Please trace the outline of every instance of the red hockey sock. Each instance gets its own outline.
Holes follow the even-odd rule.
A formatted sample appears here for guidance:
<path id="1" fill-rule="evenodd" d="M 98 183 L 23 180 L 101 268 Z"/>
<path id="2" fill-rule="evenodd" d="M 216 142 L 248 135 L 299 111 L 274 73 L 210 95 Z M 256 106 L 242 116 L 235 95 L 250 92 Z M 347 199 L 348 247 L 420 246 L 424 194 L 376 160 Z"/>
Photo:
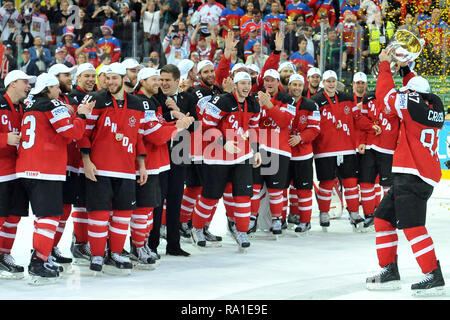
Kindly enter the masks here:
<path id="1" fill-rule="evenodd" d="M 164 225 L 165 227 L 166 223 L 166 201 L 164 201 L 162 215 L 161 221 L 161 225 Z"/>
<path id="2" fill-rule="evenodd" d="M 312 209 L 312 205 L 313 201 L 312 196 L 312 190 L 297 190 L 298 205 L 300 216 L 300 222 L 304 223 L 309 222 L 311 221 Z"/>
<path id="3" fill-rule="evenodd" d="M 53 248 L 54 238 L 59 222 L 60 217 L 55 217 L 51 216 L 49 217 L 44 217 L 36 218 L 35 223 L 35 230 L 33 234 L 33 247 L 36 251 L 36 256 L 42 260 L 46 262 Z"/>
<path id="4" fill-rule="evenodd" d="M 295 187 L 291 185 L 289 189 L 289 214 L 292 215 L 300 215 L 298 197 L 298 190 L 294 188 Z"/>
<path id="5" fill-rule="evenodd" d="M 70 216 L 72 208 L 72 204 L 64 204 L 63 207 L 63 214 L 60 218 L 58 228 L 57 226 L 56 232 L 54 238 L 54 242 L 53 247 L 59 246 L 58 245 L 60 240 L 63 234 L 65 227 L 67 221 Z"/>
<path id="6" fill-rule="evenodd" d="M 287 189 L 283 189 L 282 196 L 282 201 L 283 206 L 282 209 L 282 213 L 281 217 L 282 221 L 285 221 L 287 216 L 287 212 L 289 207 L 288 198 L 288 189 L 286 188 Z"/>
<path id="7" fill-rule="evenodd" d="M 132 244 L 138 248 L 144 246 L 146 238 L 147 223 L 148 219 L 148 214 L 152 208 L 147 207 L 143 207 L 135 209 L 131 216 L 130 228 L 131 234 L 131 238 Z"/>
<path id="8" fill-rule="evenodd" d="M 434 245 L 432 239 L 428 234 L 425 226 L 417 226 L 419 227 L 407 228 L 403 229 L 404 233 L 406 237 L 410 243 L 413 253 L 421 269 L 424 274 L 428 273 L 432 271 L 438 267 L 437 263 L 437 259 L 435 254 Z"/>
<path id="9" fill-rule="evenodd" d="M 92 211 L 88 213 L 88 239 L 90 246 L 92 256 L 103 256 L 105 252 L 106 245 L 108 234 L 108 227 L 110 216 L 110 211 Z"/>
<path id="10" fill-rule="evenodd" d="M 182 223 L 186 223 L 191 219 L 193 210 L 197 199 L 200 195 L 201 193 L 202 187 L 185 187 L 184 192 L 181 204 L 180 215 L 180 222 Z"/>
<path id="11" fill-rule="evenodd" d="M 130 223 L 131 217 L 133 210 L 114 210 L 113 213 L 112 219 L 109 226 L 109 247 L 111 251 L 115 253 L 122 253 L 125 242 L 127 236 Z"/>
<path id="12" fill-rule="evenodd" d="M 217 199 L 211 199 L 205 198 L 201 195 L 200 197 L 196 203 L 192 217 L 192 223 L 194 228 L 199 229 L 203 229 L 204 226 L 211 216 L 213 211 L 215 210 L 215 207 L 219 200 Z"/>
<path id="13" fill-rule="evenodd" d="M 261 192 L 262 186 L 258 184 L 254 184 L 253 187 L 253 195 L 251 198 L 251 215 L 257 217 L 259 212 L 261 198 L 265 195 Z"/>
<path id="14" fill-rule="evenodd" d="M 365 216 L 370 215 L 374 213 L 375 205 L 375 193 L 374 184 L 368 183 L 360 183 L 361 200 L 362 208 L 363 206 L 363 211 Z"/>
<path id="15" fill-rule="evenodd" d="M 86 211 L 86 208 L 80 207 L 74 207 L 72 212 L 73 228 L 73 232 L 75 237 L 75 241 L 78 243 L 87 243 L 88 241 L 88 215 Z"/>
<path id="16" fill-rule="evenodd" d="M 374 187 L 375 191 L 375 207 L 379 207 L 378 206 L 380 203 L 383 196 L 382 187 L 378 184 L 376 183 Z"/>
<path id="17" fill-rule="evenodd" d="M 284 205 L 284 201 L 283 194 L 284 190 L 268 188 L 267 189 L 269 196 L 269 204 L 272 216 L 272 218 L 281 218 L 283 213 Z"/>
<path id="18" fill-rule="evenodd" d="M 0 253 L 10 254 L 12 247 L 14 243 L 17 231 L 17 227 L 20 221 L 21 217 L 19 216 L 7 216 L 4 221 L 0 227 Z"/>
<path id="19" fill-rule="evenodd" d="M 147 216 L 147 226 L 145 235 L 145 239 L 149 239 L 148 238 L 153 227 L 153 216 L 154 208 L 150 208 L 150 210 Z"/>
<path id="20" fill-rule="evenodd" d="M 233 197 L 232 192 L 232 185 L 231 183 L 227 183 L 223 195 L 223 201 L 226 211 L 226 213 L 227 217 L 233 219 L 234 205 Z"/>
<path id="21" fill-rule="evenodd" d="M 394 263 L 397 255 L 398 237 L 396 230 L 391 223 L 385 220 L 374 217 L 374 225 L 376 233 L 376 249 L 380 267 L 384 267 L 389 264 Z"/>
<path id="22" fill-rule="evenodd" d="M 344 195 L 347 206 L 349 211 L 352 212 L 358 212 L 359 210 L 359 189 L 357 183 L 357 179 L 355 178 L 345 178 L 341 180 L 344 187 Z"/>
<path id="23" fill-rule="evenodd" d="M 233 197 L 235 205 L 234 216 L 237 231 L 242 232 L 247 232 L 249 227 L 251 212 L 251 205 L 250 196 L 237 196 Z"/>
<path id="24" fill-rule="evenodd" d="M 332 189 L 336 181 L 332 180 L 325 180 L 319 182 L 319 186 L 318 188 L 317 195 L 319 211 L 322 212 L 329 212 L 332 196 Z"/>

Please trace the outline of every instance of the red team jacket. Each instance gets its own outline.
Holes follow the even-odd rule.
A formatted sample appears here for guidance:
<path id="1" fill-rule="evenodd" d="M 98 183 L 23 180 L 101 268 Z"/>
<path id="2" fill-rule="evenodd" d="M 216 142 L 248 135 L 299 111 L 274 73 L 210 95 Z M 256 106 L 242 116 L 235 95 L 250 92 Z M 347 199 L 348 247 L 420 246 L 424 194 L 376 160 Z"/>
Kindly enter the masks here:
<path id="1" fill-rule="evenodd" d="M 296 114 L 296 106 L 295 99 L 290 95 L 283 91 L 280 91 L 270 100 L 274 106 L 270 109 L 265 106 L 261 106 L 261 118 L 259 122 L 259 145 L 261 149 L 274 153 L 289 157 L 291 156 L 291 148 L 288 143 L 290 130 L 290 127 Z"/>
<path id="2" fill-rule="evenodd" d="M 21 134 L 22 139 L 18 150 L 18 156 L 16 164 L 16 177 L 34 179 L 60 181 L 65 181 L 66 177 L 67 153 L 67 146 L 73 139 L 78 140 L 83 136 L 86 124 L 85 120 L 79 117 L 73 118 L 69 113 L 65 105 L 60 101 L 55 99 L 53 100 L 43 97 L 37 97 L 30 101 L 24 111 L 24 116 L 22 121 Z"/>
<path id="3" fill-rule="evenodd" d="M 20 128 L 23 114 L 23 106 L 20 104 L 14 106 L 11 100 L 6 93 L 0 97 L 0 182 L 10 181 L 16 178 L 16 168 L 17 148 L 14 146 L 7 145 L 7 136 L 9 132 L 20 132 Z"/>
<path id="4" fill-rule="evenodd" d="M 429 94 L 431 107 L 425 103 L 420 95 L 416 92 L 402 93 L 396 91 L 394 82 L 390 68 L 389 62 L 383 61 L 379 67 L 379 75 L 376 90 L 376 96 L 383 100 L 385 108 L 394 114 L 401 122 L 400 126 L 399 141 L 393 157 L 393 163 L 392 172 L 411 174 L 418 176 L 427 183 L 433 186 L 437 185 L 441 177 L 441 171 L 438 153 L 438 131 L 442 128 L 444 121 L 444 108 L 441 100 L 433 94 Z"/>
<path id="5" fill-rule="evenodd" d="M 141 120 L 145 118 L 145 109 L 141 100 L 134 96 L 126 93 L 122 109 L 119 104 L 108 91 L 101 90 L 90 95 L 96 102 L 94 109 L 87 119 L 86 134 L 82 141 L 79 142 L 81 153 L 88 153 L 100 176 L 129 179 L 136 180 L 135 160 L 138 155 L 145 155 L 145 147 L 143 143 L 142 133 L 138 131 L 144 127 Z"/>
<path id="6" fill-rule="evenodd" d="M 311 97 L 318 105 L 321 113 L 320 128 L 320 133 L 313 142 L 314 158 L 320 158 L 341 155 L 357 154 L 355 148 L 357 140 L 354 121 L 361 115 L 360 111 L 351 95 L 340 92 L 335 93 L 335 96 L 331 98 L 323 91 Z M 334 102 L 330 103 L 329 99 Z"/>
<path id="7" fill-rule="evenodd" d="M 303 97 L 301 97 L 296 105 L 296 114 L 290 129 L 290 134 L 295 135 L 299 135 L 301 139 L 300 143 L 290 149 L 292 153 L 291 160 L 296 160 L 296 161 L 309 159 L 313 157 L 312 143 L 320 132 L 320 113 L 318 105 L 311 100 Z"/>
<path id="8" fill-rule="evenodd" d="M 141 92 L 139 92 L 135 95 L 143 101 L 145 112 L 145 117 L 141 119 L 142 129 L 139 130 L 143 136 L 145 149 L 147 156 L 145 160 L 145 166 L 149 175 L 155 175 L 170 169 L 170 158 L 169 151 L 167 147 L 167 142 L 176 135 L 178 129 L 174 126 L 175 122 L 170 123 L 166 122 L 161 113 L 161 108 L 158 104 L 157 100 L 153 97 L 147 97 Z M 136 164 L 136 169 L 138 169 L 137 162 Z"/>
<path id="9" fill-rule="evenodd" d="M 251 144 L 258 142 L 257 130 L 260 118 L 260 106 L 255 97 L 251 96 L 247 97 L 245 104 L 238 104 L 234 94 L 226 93 L 215 97 L 212 101 L 207 104 L 202 120 L 202 128 L 205 141 L 203 151 L 203 162 L 206 164 L 212 164 L 229 165 L 238 164 L 249 159 L 254 155 Z M 222 140 L 226 140 L 237 141 L 240 152 L 236 154 L 230 154 L 223 149 L 223 144 L 218 142 Z M 218 130 L 208 130 L 214 128 Z"/>

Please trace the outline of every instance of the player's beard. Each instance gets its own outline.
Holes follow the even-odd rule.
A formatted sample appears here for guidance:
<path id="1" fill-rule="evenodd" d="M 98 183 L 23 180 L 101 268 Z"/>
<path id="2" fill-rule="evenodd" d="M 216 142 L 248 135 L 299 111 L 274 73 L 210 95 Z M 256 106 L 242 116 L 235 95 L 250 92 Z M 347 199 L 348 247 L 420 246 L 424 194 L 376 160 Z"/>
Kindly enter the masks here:
<path id="1" fill-rule="evenodd" d="M 200 77 L 200 79 L 205 85 L 209 87 L 213 86 L 215 81 L 215 77 L 211 79 Z"/>
<path id="2" fill-rule="evenodd" d="M 114 86 L 112 89 L 109 85 L 109 88 L 108 88 L 111 94 L 113 94 L 113 95 L 118 93 L 122 90 L 123 86 L 123 81 L 119 87 L 118 85 L 115 89 Z"/>
<path id="3" fill-rule="evenodd" d="M 282 77 L 281 76 L 280 81 L 283 86 L 288 86 L 289 84 L 289 80 L 290 76 L 286 77 Z"/>
<path id="4" fill-rule="evenodd" d="M 73 90 L 72 89 L 71 85 L 69 85 L 65 83 L 60 83 L 60 88 L 62 93 L 69 93 Z"/>

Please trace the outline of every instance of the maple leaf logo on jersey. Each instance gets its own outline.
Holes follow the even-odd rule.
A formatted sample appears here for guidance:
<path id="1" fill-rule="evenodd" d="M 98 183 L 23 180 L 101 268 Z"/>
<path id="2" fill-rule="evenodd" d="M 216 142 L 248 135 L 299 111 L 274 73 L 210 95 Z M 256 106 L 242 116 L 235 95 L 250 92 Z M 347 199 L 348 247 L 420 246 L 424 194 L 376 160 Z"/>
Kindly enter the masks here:
<path id="1" fill-rule="evenodd" d="M 347 116 L 350 112 L 350 107 L 349 106 L 345 106 L 344 108 L 344 112 Z"/>
<path id="2" fill-rule="evenodd" d="M 130 127 L 134 127 L 136 124 L 136 118 L 133 116 L 129 118 L 129 125 Z"/>
<path id="3" fill-rule="evenodd" d="M 302 115 L 300 118 L 300 122 L 301 124 L 305 124 L 307 121 L 307 119 L 305 115 Z"/>

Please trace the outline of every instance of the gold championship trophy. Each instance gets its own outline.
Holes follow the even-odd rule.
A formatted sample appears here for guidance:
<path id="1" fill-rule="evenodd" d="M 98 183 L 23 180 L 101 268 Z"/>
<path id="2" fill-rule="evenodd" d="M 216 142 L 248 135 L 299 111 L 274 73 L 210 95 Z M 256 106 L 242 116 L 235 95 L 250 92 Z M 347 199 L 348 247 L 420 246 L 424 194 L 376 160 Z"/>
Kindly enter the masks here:
<path id="1" fill-rule="evenodd" d="M 398 62 L 402 62 L 401 63 L 414 61 L 421 54 L 425 41 L 424 39 L 421 39 L 411 32 L 407 30 L 397 30 L 394 35 L 392 39 L 386 48 L 386 52 L 392 57 L 391 68 L 392 73 L 395 74 L 396 70 L 397 70 L 396 66 Z M 379 68 L 379 62 L 372 67 L 371 73 L 376 77 L 378 76 Z"/>

